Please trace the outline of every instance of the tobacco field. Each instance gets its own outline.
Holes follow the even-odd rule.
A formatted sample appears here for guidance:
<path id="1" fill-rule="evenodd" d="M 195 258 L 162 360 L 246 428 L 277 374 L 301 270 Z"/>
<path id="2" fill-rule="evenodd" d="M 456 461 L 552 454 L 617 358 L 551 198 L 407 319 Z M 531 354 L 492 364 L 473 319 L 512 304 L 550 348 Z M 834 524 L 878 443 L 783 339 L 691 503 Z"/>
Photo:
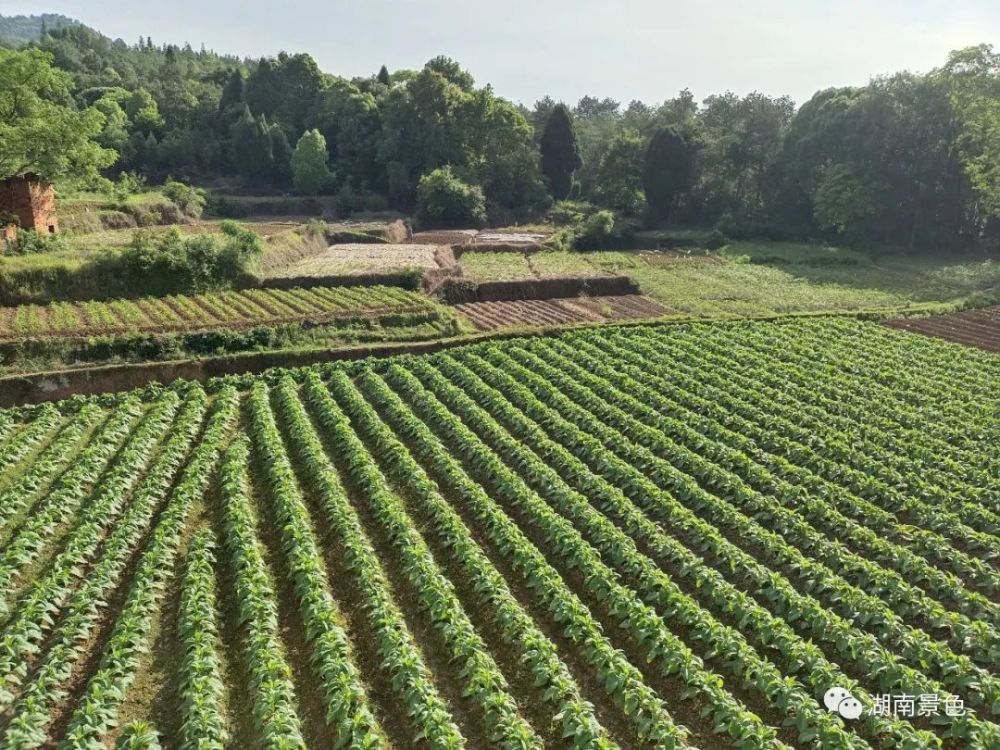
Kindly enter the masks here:
<path id="1" fill-rule="evenodd" d="M 1000 360 L 995 355 L 866 322 L 831 319 L 611 327 L 459 347 L 431 354 L 271 372 L 0 412 L 0 747 L 349 748 L 878 748 L 1000 749 Z M 882 694 L 928 695 L 965 706 L 960 715 L 884 716 L 872 709 Z M 824 694 L 834 686 L 848 690 L 866 709 L 849 720 L 824 706 Z"/>

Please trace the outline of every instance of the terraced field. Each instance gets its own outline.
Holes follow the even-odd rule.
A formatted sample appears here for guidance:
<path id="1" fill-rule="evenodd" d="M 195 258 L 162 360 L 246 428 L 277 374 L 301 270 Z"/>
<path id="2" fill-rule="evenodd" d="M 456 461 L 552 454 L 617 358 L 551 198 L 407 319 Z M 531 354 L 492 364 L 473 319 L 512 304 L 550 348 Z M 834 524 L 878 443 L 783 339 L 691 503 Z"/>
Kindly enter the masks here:
<path id="1" fill-rule="evenodd" d="M 1000 449 L 1000 358 L 860 321 L 809 321 L 593 329 L 559 336 L 474 345 L 439 353 L 260 376 L 0 413 L 0 747 L 92 748 L 124 738 L 128 747 L 146 747 L 155 735 L 168 747 L 542 748 L 1000 748 Z M 952 715 L 879 715 L 878 695 L 930 695 Z M 826 709 L 823 696 L 834 686 L 849 690 L 865 709 L 855 720 Z"/>
<path id="2" fill-rule="evenodd" d="M 436 259 L 438 246 L 431 244 L 339 244 L 331 246 L 324 251 L 278 270 L 272 274 L 272 278 L 316 278 L 346 276 L 361 276 L 440 267 Z"/>
<path id="3" fill-rule="evenodd" d="M 465 303 L 457 305 L 456 309 L 467 317 L 478 330 L 490 330 L 514 326 L 528 326 L 569 324 L 583 322 L 603 322 L 630 319 L 657 318 L 669 312 L 668 308 L 643 295 L 615 295 L 617 296 L 560 298 L 541 300 L 523 300 Z"/>
<path id="4" fill-rule="evenodd" d="M 243 328 L 303 320 L 331 320 L 348 317 L 427 311 L 434 304 L 421 294 L 390 287 L 368 287 L 364 288 L 255 289 L 188 296 L 181 295 L 133 300 L 70 302 L 0 308 L 0 341 L 47 337 L 83 337 L 104 334 L 198 330 L 215 327 Z"/>

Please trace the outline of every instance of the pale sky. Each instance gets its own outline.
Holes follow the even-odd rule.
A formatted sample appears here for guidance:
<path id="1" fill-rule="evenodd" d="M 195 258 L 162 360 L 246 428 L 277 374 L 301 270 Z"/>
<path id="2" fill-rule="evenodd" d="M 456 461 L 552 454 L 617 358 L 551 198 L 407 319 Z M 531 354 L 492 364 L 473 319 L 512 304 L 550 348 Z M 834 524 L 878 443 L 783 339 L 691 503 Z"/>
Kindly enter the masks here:
<path id="1" fill-rule="evenodd" d="M 390 68 L 418 68 L 437 53 L 454 57 L 475 76 L 477 84 L 491 83 L 500 95 L 529 105 L 545 94 L 574 104 L 583 94 L 658 102 L 688 86 L 698 99 L 729 89 L 741 94 L 756 90 L 775 95 L 790 94 L 799 104 L 823 87 L 865 83 L 872 75 L 903 70 L 926 71 L 943 63 L 949 50 L 984 42 L 1000 46 L 1000 0 L 595 0 L 503 0 L 496 2 L 429 0 L 125 0 L 0 0 L 0 15 L 58 12 L 75 18 L 109 36 L 131 42 L 150 34 L 155 43 L 202 44 L 217 51 L 256 57 L 284 51 L 311 53 L 324 71 L 347 76 L 374 74 L 383 62 Z"/>

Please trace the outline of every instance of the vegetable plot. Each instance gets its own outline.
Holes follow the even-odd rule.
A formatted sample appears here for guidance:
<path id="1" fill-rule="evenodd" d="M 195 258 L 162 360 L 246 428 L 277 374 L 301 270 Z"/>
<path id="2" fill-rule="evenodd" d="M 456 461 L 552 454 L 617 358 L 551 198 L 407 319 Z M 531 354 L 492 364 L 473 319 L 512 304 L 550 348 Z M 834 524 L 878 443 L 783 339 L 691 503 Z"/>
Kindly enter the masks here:
<path id="1" fill-rule="evenodd" d="M 0 412 L 0 748 L 60 747 L 475 748 L 926 750 L 996 750 L 1000 743 L 1000 361 L 991 355 L 853 320 L 605 328 L 457 348 L 426 356 L 350 363 Z M 850 693 L 861 714 L 829 707 L 831 687 Z M 280 303 L 292 309 L 309 301 L 290 292 Z M 228 299 L 232 310 L 254 298 Z"/>
<path id="2" fill-rule="evenodd" d="M 26 305 L 0 309 L 0 342 L 39 338 L 71 338 L 140 332 L 157 333 L 198 330 L 221 327 L 242 328 L 300 321 L 328 321 L 385 315 L 431 312 L 435 304 L 421 293 L 390 287 L 316 287 L 308 289 L 254 289 L 186 296 L 182 295 L 134 300 L 93 301 L 80 303 L 60 302 L 47 305 Z"/>

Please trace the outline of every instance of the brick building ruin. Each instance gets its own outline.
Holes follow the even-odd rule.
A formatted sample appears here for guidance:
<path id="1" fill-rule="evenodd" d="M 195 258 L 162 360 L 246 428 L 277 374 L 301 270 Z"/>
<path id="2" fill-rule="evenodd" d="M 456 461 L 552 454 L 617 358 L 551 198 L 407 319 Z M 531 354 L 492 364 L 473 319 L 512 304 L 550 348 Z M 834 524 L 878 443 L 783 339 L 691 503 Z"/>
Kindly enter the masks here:
<path id="1" fill-rule="evenodd" d="M 18 228 L 29 229 L 42 233 L 56 233 L 58 229 L 58 222 L 55 209 L 55 196 L 53 185 L 33 173 L 0 180 L 0 234 L 0 238 L 11 240 L 15 239 Z M 16 222 L 7 221 L 16 216 Z"/>

